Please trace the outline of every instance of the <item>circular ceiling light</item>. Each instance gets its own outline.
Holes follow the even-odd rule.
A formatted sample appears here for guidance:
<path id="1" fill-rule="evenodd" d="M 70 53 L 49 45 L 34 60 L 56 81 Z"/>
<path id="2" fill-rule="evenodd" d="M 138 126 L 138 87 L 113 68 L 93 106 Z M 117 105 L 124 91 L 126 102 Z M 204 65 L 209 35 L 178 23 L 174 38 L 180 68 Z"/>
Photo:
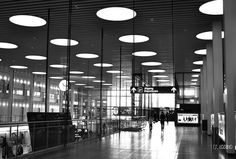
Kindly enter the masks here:
<path id="1" fill-rule="evenodd" d="M 122 76 L 116 76 L 116 78 L 120 78 L 125 79 L 126 78 L 130 78 L 130 76 L 126 76 L 124 75 Z"/>
<path id="2" fill-rule="evenodd" d="M 11 65 L 10 68 L 17 69 L 27 69 L 29 67 L 17 65 Z"/>
<path id="3" fill-rule="evenodd" d="M 97 80 L 93 80 L 93 82 L 98 83 L 104 83 L 106 81 Z"/>
<path id="4" fill-rule="evenodd" d="M 107 63 L 101 63 L 103 64 L 99 63 L 95 63 L 94 66 L 99 67 L 112 67 L 114 65 Z"/>
<path id="5" fill-rule="evenodd" d="M 94 86 L 84 86 L 84 88 L 94 88 Z"/>
<path id="6" fill-rule="evenodd" d="M 162 63 L 158 62 L 145 62 L 141 63 L 141 65 L 146 66 L 155 66 L 162 65 Z"/>
<path id="7" fill-rule="evenodd" d="M 193 64 L 198 65 L 203 65 L 203 61 L 194 61 Z"/>
<path id="8" fill-rule="evenodd" d="M 207 54 L 207 50 L 205 49 L 202 49 L 194 51 L 195 54 L 202 55 L 206 55 Z"/>
<path id="9" fill-rule="evenodd" d="M 124 35 L 126 36 L 121 36 L 119 39 L 119 41 L 127 43 L 140 43 L 145 42 L 149 40 L 149 37 L 142 35 Z"/>
<path id="10" fill-rule="evenodd" d="M 80 53 L 75 55 L 80 58 L 89 58 L 87 59 L 96 58 L 100 57 L 96 54 L 86 53 Z"/>
<path id="11" fill-rule="evenodd" d="M 112 84 L 106 83 L 105 83 L 101 85 L 108 86 L 112 86 Z"/>
<path id="12" fill-rule="evenodd" d="M 152 77 L 157 78 L 167 78 L 169 76 L 163 75 L 155 75 Z"/>
<path id="13" fill-rule="evenodd" d="M 201 40 L 212 40 L 213 39 L 213 35 L 212 31 L 205 31 L 207 32 L 203 32 L 196 35 L 196 39 L 197 38 Z M 224 32 L 223 30 L 221 36 L 222 34 L 222 38 L 224 38 Z"/>
<path id="14" fill-rule="evenodd" d="M 105 72 L 115 74 L 122 73 L 123 73 L 123 71 L 115 70 L 109 70 Z"/>
<path id="15" fill-rule="evenodd" d="M 74 85 L 78 86 L 85 86 L 87 84 L 78 83 Z"/>
<path id="16" fill-rule="evenodd" d="M 69 39 L 54 39 L 50 40 L 50 43 L 55 45 L 62 46 L 68 46 L 69 45 L 68 41 L 69 43 Z M 71 39 L 70 42 L 70 46 L 73 46 L 78 45 L 78 41 L 74 40 Z"/>
<path id="17" fill-rule="evenodd" d="M 70 74 L 83 74 L 85 72 L 77 71 L 70 71 Z"/>
<path id="18" fill-rule="evenodd" d="M 201 69 L 194 69 L 191 71 L 196 72 L 201 72 Z"/>
<path id="19" fill-rule="evenodd" d="M 48 59 L 44 56 L 34 55 L 29 55 L 25 56 L 26 59 L 35 60 L 44 60 Z"/>
<path id="20" fill-rule="evenodd" d="M 197 85 L 197 83 L 193 83 L 195 82 L 191 83 L 189 84 L 191 85 Z"/>
<path id="21" fill-rule="evenodd" d="M 10 43 L 4 42 L 0 42 L 0 48 L 3 49 L 14 49 L 18 47 L 17 45 Z"/>
<path id="22" fill-rule="evenodd" d="M 123 21 L 128 20 L 133 18 L 137 15 L 135 11 L 131 9 L 122 7 L 107 7 L 109 8 L 104 8 L 99 10 L 96 14 L 99 18 L 110 21 Z"/>
<path id="23" fill-rule="evenodd" d="M 199 11 L 202 13 L 210 15 L 223 15 L 223 0 L 215 0 L 205 3 L 199 7 Z"/>
<path id="24" fill-rule="evenodd" d="M 46 21 L 42 18 L 36 16 L 28 15 L 14 15 L 16 16 L 11 16 L 9 19 L 9 21 L 17 25 L 29 27 L 38 27 L 42 26 L 46 24 Z"/>
<path id="25" fill-rule="evenodd" d="M 151 70 L 148 70 L 148 72 L 155 73 L 160 73 L 165 72 L 165 70 L 155 69 Z"/>
<path id="26" fill-rule="evenodd" d="M 53 77 L 48 77 L 51 79 L 63 79 L 63 77 L 55 76 Z"/>
<path id="27" fill-rule="evenodd" d="M 161 79 L 156 81 L 160 82 L 169 82 L 171 80 L 167 80 Z"/>
<path id="28" fill-rule="evenodd" d="M 58 64 L 54 64 L 50 65 L 50 67 L 55 68 L 66 68 L 67 66 L 66 65 Z"/>
<path id="29" fill-rule="evenodd" d="M 138 51 L 131 54 L 135 56 L 144 57 L 155 56 L 157 53 L 156 52 L 148 51 Z"/>
<path id="30" fill-rule="evenodd" d="M 46 72 L 32 72 L 32 74 L 41 75 L 46 75 Z"/>
<path id="31" fill-rule="evenodd" d="M 92 76 L 82 76 L 82 78 L 87 79 L 93 79 L 97 77 Z"/>
<path id="32" fill-rule="evenodd" d="M 1 62 L 3 60 L 1 59 L 0 59 Z"/>
<path id="33" fill-rule="evenodd" d="M 198 74 L 194 74 L 194 75 L 191 76 L 193 77 L 199 77 L 199 75 Z"/>
<path id="34" fill-rule="evenodd" d="M 198 81 L 198 79 L 193 79 L 190 81 L 194 82 Z"/>
<path id="35" fill-rule="evenodd" d="M 70 83 L 75 83 L 77 81 L 70 80 Z"/>

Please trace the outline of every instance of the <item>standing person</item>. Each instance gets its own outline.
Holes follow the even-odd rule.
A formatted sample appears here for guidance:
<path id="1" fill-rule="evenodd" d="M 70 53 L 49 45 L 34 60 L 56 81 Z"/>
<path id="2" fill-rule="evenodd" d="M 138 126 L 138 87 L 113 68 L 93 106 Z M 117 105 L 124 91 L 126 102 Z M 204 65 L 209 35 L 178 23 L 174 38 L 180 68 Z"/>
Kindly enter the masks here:
<path id="1" fill-rule="evenodd" d="M 169 119 L 169 112 L 166 113 L 166 119 L 168 125 Z"/>
<path id="2" fill-rule="evenodd" d="M 152 118 L 149 118 L 149 130 L 152 131 L 153 123 Z"/>
<path id="3" fill-rule="evenodd" d="M 162 131 L 164 128 L 165 115 L 162 111 L 160 116 L 161 126 Z"/>

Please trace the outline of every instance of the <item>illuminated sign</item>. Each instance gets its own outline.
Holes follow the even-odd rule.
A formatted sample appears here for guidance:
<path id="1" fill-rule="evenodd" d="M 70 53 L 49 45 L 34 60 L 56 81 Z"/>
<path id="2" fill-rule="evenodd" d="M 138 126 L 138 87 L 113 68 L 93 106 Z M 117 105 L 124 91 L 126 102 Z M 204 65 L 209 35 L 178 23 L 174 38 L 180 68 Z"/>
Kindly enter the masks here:
<path id="1" fill-rule="evenodd" d="M 193 114 L 187 113 L 178 113 L 177 116 L 177 122 L 180 124 L 198 124 L 199 122 L 199 115 L 197 114 L 191 113 Z"/>
<path id="2" fill-rule="evenodd" d="M 155 86 L 151 87 L 153 86 L 144 87 L 140 86 L 141 87 L 131 87 L 130 90 L 131 93 L 176 93 L 177 91 L 177 89 L 175 87 L 171 86 L 161 87 Z"/>

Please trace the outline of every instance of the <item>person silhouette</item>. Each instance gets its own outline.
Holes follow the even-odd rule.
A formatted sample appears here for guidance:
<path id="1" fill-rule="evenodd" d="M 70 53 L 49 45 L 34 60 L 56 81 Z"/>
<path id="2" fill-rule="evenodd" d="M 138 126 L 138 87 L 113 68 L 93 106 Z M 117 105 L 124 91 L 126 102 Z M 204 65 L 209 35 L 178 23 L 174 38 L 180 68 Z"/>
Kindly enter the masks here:
<path id="1" fill-rule="evenodd" d="M 164 128 L 165 115 L 162 111 L 161 113 L 160 117 L 161 127 L 162 131 Z"/>

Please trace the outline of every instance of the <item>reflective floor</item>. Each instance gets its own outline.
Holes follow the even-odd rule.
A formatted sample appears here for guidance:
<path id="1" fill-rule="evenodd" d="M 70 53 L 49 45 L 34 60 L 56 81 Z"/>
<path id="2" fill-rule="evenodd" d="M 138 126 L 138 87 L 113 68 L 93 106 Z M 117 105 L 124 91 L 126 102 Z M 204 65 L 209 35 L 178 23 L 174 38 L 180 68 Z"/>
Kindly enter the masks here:
<path id="1" fill-rule="evenodd" d="M 34 159 L 38 158 L 47 159 L 232 159 L 236 156 L 229 156 L 222 151 L 217 151 L 212 149 L 211 141 L 211 137 L 201 133 L 200 129 L 196 127 L 175 127 L 174 124 L 169 122 L 169 124 L 165 123 L 165 127 L 163 131 L 161 131 L 160 123 L 154 124 L 152 132 L 149 132 L 148 128 L 140 132 L 121 132 L 119 136 L 119 134 L 115 134 L 104 138 L 100 141 L 94 141 L 86 143 L 82 143 L 66 149 L 60 151 L 48 153 L 40 156 L 34 157 Z"/>

